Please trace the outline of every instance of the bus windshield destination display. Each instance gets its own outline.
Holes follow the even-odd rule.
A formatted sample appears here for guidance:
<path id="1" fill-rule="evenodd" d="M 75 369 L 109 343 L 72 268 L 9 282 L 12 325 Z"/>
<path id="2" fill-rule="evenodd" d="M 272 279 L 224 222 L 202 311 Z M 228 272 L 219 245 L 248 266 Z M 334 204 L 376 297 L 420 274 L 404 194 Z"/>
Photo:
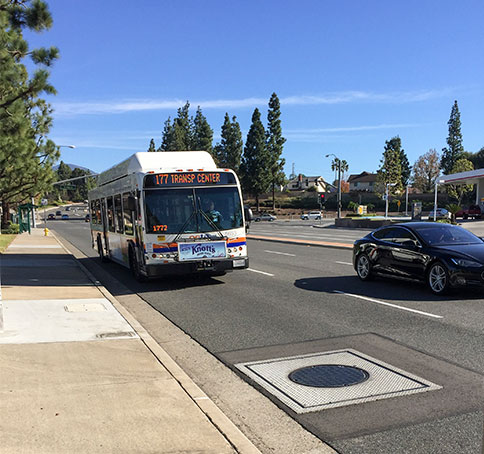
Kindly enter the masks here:
<path id="1" fill-rule="evenodd" d="M 235 178 L 233 174 L 228 172 L 180 172 L 178 173 L 170 173 L 146 175 L 145 180 L 145 188 L 150 188 L 182 186 L 213 185 L 221 185 L 236 184 Z"/>

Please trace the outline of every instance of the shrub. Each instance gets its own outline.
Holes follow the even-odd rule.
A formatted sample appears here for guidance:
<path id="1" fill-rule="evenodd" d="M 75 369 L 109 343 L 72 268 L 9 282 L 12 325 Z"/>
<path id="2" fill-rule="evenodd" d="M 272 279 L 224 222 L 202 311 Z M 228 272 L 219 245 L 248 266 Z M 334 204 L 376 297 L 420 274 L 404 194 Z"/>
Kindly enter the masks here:
<path id="1" fill-rule="evenodd" d="M 357 212 L 358 208 L 358 204 L 356 202 L 350 201 L 347 206 L 347 209 L 353 211 L 355 213 Z"/>
<path id="2" fill-rule="evenodd" d="M 14 224 L 9 221 L 7 228 L 2 229 L 1 232 L 3 234 L 18 234 L 19 232 L 19 224 Z"/>

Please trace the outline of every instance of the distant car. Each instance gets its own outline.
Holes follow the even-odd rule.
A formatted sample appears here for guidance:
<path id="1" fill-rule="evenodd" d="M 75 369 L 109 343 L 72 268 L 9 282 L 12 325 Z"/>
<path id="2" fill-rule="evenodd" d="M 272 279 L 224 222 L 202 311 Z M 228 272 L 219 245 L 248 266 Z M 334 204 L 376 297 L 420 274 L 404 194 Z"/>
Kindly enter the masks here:
<path id="1" fill-rule="evenodd" d="M 65 209 L 65 211 L 70 211 L 70 207 L 68 205 Z"/>
<path id="2" fill-rule="evenodd" d="M 354 243 L 353 254 L 353 265 L 360 280 L 367 281 L 377 275 L 400 279 L 417 280 L 426 282 L 432 292 L 439 295 L 446 293 L 451 287 L 484 286 L 484 241 L 475 235 L 461 227 L 449 224 L 428 222 L 411 222 L 383 227 L 372 232 Z"/>
<path id="3" fill-rule="evenodd" d="M 62 214 L 62 212 L 60 211 L 56 211 L 55 215 L 56 213 L 56 216 L 61 216 Z"/>
<path id="4" fill-rule="evenodd" d="M 310 211 L 309 213 L 305 213 L 301 215 L 301 219 L 304 220 L 320 220 L 322 216 L 322 215 L 321 211 Z"/>
<path id="5" fill-rule="evenodd" d="M 447 209 L 443 208 L 438 208 L 435 210 L 436 212 L 436 219 L 449 219 L 451 218 L 451 214 Z M 434 218 L 434 210 L 431 210 L 429 213 L 429 219 L 433 219 Z"/>
<path id="6" fill-rule="evenodd" d="M 52 213 L 50 213 L 47 218 L 48 220 L 52 220 L 55 219 L 55 215 Z"/>
<path id="7" fill-rule="evenodd" d="M 470 205 L 469 208 L 460 210 L 456 213 L 455 217 L 458 218 L 462 217 L 463 219 L 467 219 L 470 217 L 476 219 L 476 218 L 480 218 L 482 217 L 482 213 L 481 208 L 477 205 Z"/>
<path id="8" fill-rule="evenodd" d="M 263 221 L 267 221 L 271 222 L 277 219 L 277 217 L 268 213 L 262 213 L 264 214 L 255 217 L 254 221 L 257 222 Z"/>
<path id="9" fill-rule="evenodd" d="M 66 220 L 70 218 L 69 217 L 67 214 L 63 214 L 61 217 L 62 220 Z"/>
<path id="10" fill-rule="evenodd" d="M 90 214 L 87 214 L 85 217 L 85 222 L 90 222 Z"/>

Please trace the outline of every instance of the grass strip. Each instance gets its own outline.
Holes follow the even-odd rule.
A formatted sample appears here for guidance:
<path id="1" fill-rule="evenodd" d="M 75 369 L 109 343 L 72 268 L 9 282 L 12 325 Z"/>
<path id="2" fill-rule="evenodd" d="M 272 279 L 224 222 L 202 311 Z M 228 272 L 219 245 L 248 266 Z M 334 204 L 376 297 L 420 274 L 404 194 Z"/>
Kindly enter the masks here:
<path id="1" fill-rule="evenodd" d="M 2 253 L 9 245 L 17 235 L 15 234 L 1 234 L 0 237 L 0 253 Z"/>

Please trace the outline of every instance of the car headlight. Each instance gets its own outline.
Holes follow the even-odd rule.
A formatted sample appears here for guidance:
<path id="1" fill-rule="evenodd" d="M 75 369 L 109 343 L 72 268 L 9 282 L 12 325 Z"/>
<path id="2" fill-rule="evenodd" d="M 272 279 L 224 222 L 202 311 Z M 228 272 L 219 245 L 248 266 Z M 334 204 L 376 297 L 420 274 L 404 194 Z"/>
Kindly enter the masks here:
<path id="1" fill-rule="evenodd" d="M 471 260 L 467 259 L 463 259 L 453 258 L 450 260 L 455 264 L 459 266 L 466 267 L 482 267 L 483 265 L 484 264 Z"/>

